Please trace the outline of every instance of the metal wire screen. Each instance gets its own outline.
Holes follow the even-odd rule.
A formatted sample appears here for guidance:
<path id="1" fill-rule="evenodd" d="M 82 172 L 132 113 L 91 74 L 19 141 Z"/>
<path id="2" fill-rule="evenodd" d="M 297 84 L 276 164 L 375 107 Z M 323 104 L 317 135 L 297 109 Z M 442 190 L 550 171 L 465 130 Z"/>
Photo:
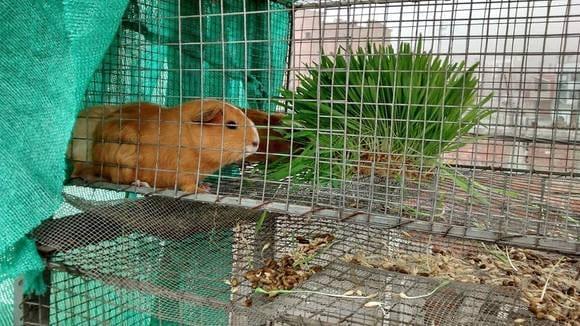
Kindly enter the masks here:
<path id="1" fill-rule="evenodd" d="M 51 256 L 48 266 L 50 273 L 49 309 L 28 310 L 30 324 L 41 323 L 40 317 L 53 323 L 98 324 L 142 324 L 146 323 L 211 324 L 255 324 L 269 320 L 292 324 L 333 324 L 346 323 L 354 325 L 395 324 L 510 324 L 519 319 L 533 322 L 530 311 L 514 289 L 475 284 L 454 283 L 429 297 L 413 300 L 405 300 L 397 295 L 402 292 L 410 296 L 426 294 L 441 282 L 417 275 L 403 274 L 350 263 L 344 258 L 361 252 L 389 257 L 405 254 L 431 252 L 432 248 L 451 249 L 466 253 L 481 250 L 477 244 L 440 238 L 428 238 L 419 234 L 403 236 L 400 231 L 332 220 L 271 214 L 260 223 L 260 211 L 153 196 L 89 209 L 83 213 L 53 220 L 38 228 L 33 234 Z M 259 268 L 271 259 L 280 260 L 295 248 L 297 239 L 311 239 L 321 234 L 333 235 L 332 245 L 308 262 L 311 267 L 318 266 L 319 271 L 293 289 L 297 292 L 272 300 L 255 294 L 248 273 Z M 381 308 L 364 306 L 369 300 L 365 298 L 333 297 L 350 291 L 377 295 L 372 299 L 385 304 Z M 27 300 L 26 305 L 48 308 L 46 299 Z M 69 202 L 79 200 L 69 196 Z"/>
<path id="2" fill-rule="evenodd" d="M 537 286 L 546 285 L 550 269 L 575 274 L 580 246 L 580 204 L 578 132 L 579 112 L 580 4 L 570 1 L 327 1 L 263 2 L 202 1 L 195 3 L 138 0 L 130 3 L 118 36 L 86 94 L 86 106 L 110 105 L 108 116 L 98 111 L 79 117 L 68 155 L 72 165 L 89 167 L 91 176 L 72 176 L 71 185 L 144 195 L 138 199 L 88 200 L 68 194 L 68 202 L 79 209 L 43 224 L 33 236 L 50 251 L 50 295 L 25 302 L 38 307 L 50 306 L 49 320 L 84 323 L 255 324 L 270 321 L 281 324 L 406 324 L 443 325 L 541 323 L 556 319 L 571 325 L 578 322 L 577 312 L 555 317 L 536 308 L 519 286 L 455 280 L 440 287 L 441 280 L 420 272 L 376 265 L 363 257 L 411 257 L 414 252 L 434 256 L 439 248 L 448 248 L 450 255 L 473 261 L 483 252 L 504 251 L 517 274 L 510 257 L 545 257 Z M 559 283 L 567 297 L 560 302 L 561 311 L 579 310 L 577 277 Z M 283 257 L 315 242 L 323 250 L 307 254 L 300 273 L 293 270 L 300 259 Z M 544 251 L 557 251 L 569 257 L 560 259 Z M 291 293 L 272 293 L 282 288 L 291 288 Z M 216 99 L 224 102 L 194 102 L 200 100 Z M 271 299 L 256 291 L 271 292 Z"/>

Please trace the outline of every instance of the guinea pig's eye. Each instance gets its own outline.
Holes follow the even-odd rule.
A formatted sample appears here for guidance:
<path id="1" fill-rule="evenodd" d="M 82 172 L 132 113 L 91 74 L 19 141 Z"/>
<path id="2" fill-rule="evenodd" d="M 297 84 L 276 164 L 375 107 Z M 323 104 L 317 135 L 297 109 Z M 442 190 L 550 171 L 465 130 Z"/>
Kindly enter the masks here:
<path id="1" fill-rule="evenodd" d="M 237 127 L 237 123 L 234 121 L 228 121 L 226 125 L 228 129 L 236 129 Z"/>

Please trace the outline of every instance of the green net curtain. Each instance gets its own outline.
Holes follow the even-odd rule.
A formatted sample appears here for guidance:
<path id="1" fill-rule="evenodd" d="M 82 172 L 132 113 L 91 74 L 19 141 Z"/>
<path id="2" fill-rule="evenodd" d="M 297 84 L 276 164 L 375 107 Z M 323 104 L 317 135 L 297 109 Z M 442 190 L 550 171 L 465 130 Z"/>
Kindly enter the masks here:
<path id="1" fill-rule="evenodd" d="M 0 1 L 0 33 L 2 40 L 0 51 L 0 138 L 0 174 L 2 178 L 0 189 L 0 281 L 3 300 L 0 304 L 0 324 L 5 325 L 11 324 L 12 306 L 3 299 L 11 296 L 13 280 L 20 275 L 25 275 L 27 290 L 42 290 L 39 283 L 33 281 L 43 267 L 33 242 L 25 237 L 28 232 L 55 211 L 62 201 L 61 193 L 65 174 L 65 164 L 64 155 L 77 112 L 80 108 L 84 92 L 93 73 L 100 63 L 114 36 L 127 4 L 125 0 L 103 2 L 83 0 L 49 1 L 21 0 L 17 1 Z"/>

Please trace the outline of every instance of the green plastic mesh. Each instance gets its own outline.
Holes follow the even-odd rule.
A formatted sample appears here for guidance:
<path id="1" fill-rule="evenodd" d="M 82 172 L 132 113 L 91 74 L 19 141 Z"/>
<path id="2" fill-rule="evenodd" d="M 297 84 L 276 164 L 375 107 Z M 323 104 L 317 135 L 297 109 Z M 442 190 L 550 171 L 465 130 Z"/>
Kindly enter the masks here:
<path id="1" fill-rule="evenodd" d="M 281 5 L 265 1 L 209 0 L 180 2 L 155 0 L 100 2 L 77 0 L 46 2 L 25 0 L 18 3 L 1 3 L 3 45 L 0 51 L 0 105 L 3 115 L 0 125 L 0 174 L 4 177 L 0 187 L 0 216 L 2 223 L 0 249 L 0 324 L 10 323 L 12 316 L 12 284 L 15 277 L 25 274 L 26 292 L 44 290 L 38 276 L 43 266 L 33 243 L 25 235 L 60 208 L 66 167 L 64 156 L 76 114 L 83 107 L 103 103 L 124 103 L 134 101 L 149 101 L 167 105 L 176 105 L 181 101 L 202 96 L 223 98 L 243 108 L 275 109 L 270 99 L 282 85 L 288 49 L 289 15 Z M 228 166 L 224 173 L 235 174 L 235 169 Z M 222 261 L 217 263 L 226 265 L 231 262 Z"/>
<path id="2" fill-rule="evenodd" d="M 77 112 L 80 108 L 84 92 L 93 73 L 101 61 L 116 31 L 127 1 L 101 2 L 81 0 L 53 1 L 40 1 L 24 0 L 19 2 L 7 1 L 0 2 L 0 14 L 2 22 L 0 29 L 3 41 L 0 54 L 0 109 L 4 118 L 0 121 L 0 172 L 2 179 L 0 186 L 0 216 L 2 223 L 0 234 L 0 282 L 2 289 L 11 292 L 10 280 L 26 272 L 28 290 L 43 290 L 33 288 L 35 275 L 43 266 L 32 242 L 24 237 L 30 230 L 52 214 L 60 206 L 65 167 L 64 155 Z M 11 305 L 1 304 L 0 324 L 11 323 Z"/>

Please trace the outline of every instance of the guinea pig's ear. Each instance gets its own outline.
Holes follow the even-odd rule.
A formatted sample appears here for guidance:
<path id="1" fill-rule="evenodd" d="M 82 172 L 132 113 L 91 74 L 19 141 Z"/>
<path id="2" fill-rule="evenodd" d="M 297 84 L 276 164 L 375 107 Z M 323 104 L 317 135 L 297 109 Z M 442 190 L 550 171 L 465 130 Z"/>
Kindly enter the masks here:
<path id="1" fill-rule="evenodd" d="M 192 112 L 191 121 L 196 122 L 209 122 L 213 120 L 218 117 L 218 114 L 222 114 L 223 110 L 223 104 L 219 103 L 204 103 L 204 105 L 200 105 Z"/>
<path id="2" fill-rule="evenodd" d="M 270 118 L 270 123 L 273 125 L 280 125 L 282 120 L 283 120 L 284 116 L 284 114 L 280 113 L 271 113 Z"/>
<path id="3" fill-rule="evenodd" d="M 255 109 L 247 109 L 246 114 L 247 117 L 253 122 L 257 125 L 261 125 L 265 123 L 267 123 L 267 115 L 262 111 Z"/>

